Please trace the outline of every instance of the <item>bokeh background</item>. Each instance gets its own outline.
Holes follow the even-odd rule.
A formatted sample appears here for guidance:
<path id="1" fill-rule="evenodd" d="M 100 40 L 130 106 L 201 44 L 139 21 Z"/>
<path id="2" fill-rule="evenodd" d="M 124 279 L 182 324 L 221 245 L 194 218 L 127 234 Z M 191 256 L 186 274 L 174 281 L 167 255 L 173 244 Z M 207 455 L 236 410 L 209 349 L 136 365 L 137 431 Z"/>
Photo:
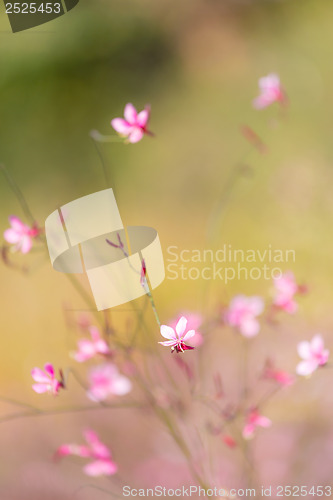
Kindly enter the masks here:
<path id="1" fill-rule="evenodd" d="M 296 317 L 283 317 L 277 328 L 265 328 L 251 346 L 252 372 L 272 351 L 284 369 L 293 371 L 297 360 L 296 343 L 321 331 L 328 346 L 333 348 L 331 311 L 332 295 L 333 208 L 332 189 L 332 86 L 333 4 L 325 0 L 281 1 L 169 0 L 83 1 L 67 15 L 27 32 L 12 34 L 3 10 L 0 22 L 0 161 L 5 164 L 23 191 L 40 225 L 57 206 L 106 187 L 100 159 L 88 132 L 92 129 L 111 135 L 110 119 L 121 115 L 126 101 L 142 109 L 147 102 L 152 106 L 151 129 L 157 137 L 147 137 L 138 145 L 103 144 L 99 147 L 125 224 L 153 226 L 158 230 L 164 251 L 170 244 L 189 249 L 219 248 L 225 243 L 242 249 L 291 248 L 297 253 L 292 268 L 299 282 L 307 283 L 310 293 L 300 300 L 300 310 Z M 59 444 L 68 441 L 81 442 L 81 429 L 92 425 L 113 448 L 125 484 L 178 484 L 190 481 L 185 462 L 159 426 L 148 416 L 132 410 L 115 413 L 92 412 L 16 420 L 0 423 L 0 488 L 2 500 L 105 499 L 104 492 L 77 488 L 91 483 L 107 489 L 109 480 L 86 481 L 78 460 L 55 466 L 50 457 Z M 1 303 L 0 394 L 49 409 L 71 402 L 86 403 L 85 394 L 76 387 L 59 402 L 32 394 L 30 368 L 50 361 L 61 367 L 71 363 L 68 353 L 77 340 L 68 329 L 63 313 L 64 304 L 78 311 L 85 308 L 80 297 L 42 254 L 34 253 L 23 259 L 17 255 L 15 262 L 30 267 L 27 276 L 1 265 L 0 293 Z M 324 371 L 288 390 L 269 404 L 266 413 L 275 422 L 271 430 L 261 432 L 252 450 L 258 483 L 327 485 L 331 482 L 333 401 L 330 389 L 331 371 Z M 271 284 L 265 280 L 210 283 L 209 292 L 203 280 L 166 280 L 153 294 L 163 323 L 182 310 L 195 310 L 210 318 L 237 292 L 269 296 Z M 230 332 L 220 328 L 212 334 L 196 356 L 207 369 L 203 387 L 209 392 L 212 367 L 220 370 L 229 399 L 235 398 L 240 345 Z M 228 487 L 242 483 L 241 454 L 202 430 L 204 446 L 214 450 L 215 478 Z M 257 79 L 271 72 L 279 73 L 289 99 L 289 109 L 282 115 L 276 106 L 259 113 L 250 104 L 258 92 Z M 234 168 L 248 153 L 245 172 L 228 194 L 212 240 L 207 239 L 208 223 Z M 1 206 L 0 227 L 6 230 L 8 214 L 24 215 L 4 177 L 0 181 Z M 239 131 L 243 124 L 251 126 L 266 142 L 268 150 L 264 156 L 257 153 Z M 112 311 L 114 327 L 122 328 L 130 313 Z M 145 318 L 156 341 L 160 336 L 151 312 Z M 1 415 L 19 411 L 14 406 L 1 402 Z M 198 418 L 203 425 L 210 416 L 201 411 Z M 179 372 L 180 386 L 186 383 Z"/>

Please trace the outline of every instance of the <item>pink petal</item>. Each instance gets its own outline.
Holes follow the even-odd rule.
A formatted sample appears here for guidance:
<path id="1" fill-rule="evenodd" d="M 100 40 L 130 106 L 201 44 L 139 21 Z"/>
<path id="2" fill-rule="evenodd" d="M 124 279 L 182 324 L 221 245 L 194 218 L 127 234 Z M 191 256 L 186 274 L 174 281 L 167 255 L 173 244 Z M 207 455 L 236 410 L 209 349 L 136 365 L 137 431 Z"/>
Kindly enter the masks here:
<path id="1" fill-rule="evenodd" d="M 255 428 L 256 427 L 252 424 L 246 424 L 244 427 L 242 434 L 245 439 L 249 439 L 249 438 L 253 437 L 254 432 Z"/>
<path id="2" fill-rule="evenodd" d="M 95 343 L 95 348 L 98 353 L 103 354 L 109 354 L 110 352 L 110 350 L 108 344 L 102 339 Z"/>
<path id="3" fill-rule="evenodd" d="M 311 342 L 311 352 L 317 355 L 321 354 L 324 348 L 324 343 L 321 335 L 320 334 L 316 334 L 318 335 L 314 336 Z"/>
<path id="4" fill-rule="evenodd" d="M 158 342 L 160 344 L 164 346 L 172 346 L 177 345 L 178 341 L 176 340 L 172 340 L 168 341 Z"/>
<path id="5" fill-rule="evenodd" d="M 183 338 L 184 341 L 188 341 L 190 339 L 195 336 L 196 332 L 193 330 L 191 330 L 187 332 Z"/>
<path id="6" fill-rule="evenodd" d="M 136 143 L 140 141 L 143 138 L 144 134 L 143 130 L 142 129 L 138 127 L 134 127 L 130 133 L 128 137 L 129 142 L 132 143 Z"/>
<path id="7" fill-rule="evenodd" d="M 11 226 L 15 231 L 23 233 L 21 232 L 23 232 L 28 228 L 17 216 L 10 216 L 9 219 Z"/>
<path id="8" fill-rule="evenodd" d="M 148 122 L 150 113 L 150 110 L 146 108 L 137 115 L 137 125 L 138 125 L 143 128 L 145 128 Z"/>
<path id="9" fill-rule="evenodd" d="M 274 101 L 271 96 L 269 97 L 265 95 L 262 95 L 253 100 L 253 107 L 260 110 L 265 108 L 272 104 Z"/>
<path id="10" fill-rule="evenodd" d="M 118 378 L 112 382 L 112 393 L 116 395 L 124 395 L 131 391 L 132 385 L 129 379 L 121 375 Z"/>
<path id="11" fill-rule="evenodd" d="M 35 381 L 36 382 L 49 384 L 50 383 L 50 379 L 48 375 L 45 374 L 42 370 L 38 368 L 34 368 L 33 370 L 32 368 L 31 375 L 32 377 Z"/>
<path id="12" fill-rule="evenodd" d="M 242 335 L 248 338 L 254 337 L 255 336 L 259 333 L 260 327 L 259 323 L 253 318 L 248 318 L 241 323 L 240 327 L 240 331 Z"/>
<path id="13" fill-rule="evenodd" d="M 47 384 L 34 384 L 33 383 L 32 388 L 36 393 L 41 394 L 49 391 L 50 389 L 50 385 L 49 383 Z"/>
<path id="14" fill-rule="evenodd" d="M 137 111 L 133 104 L 129 103 L 127 104 L 126 105 L 124 111 L 124 117 L 127 122 L 132 125 L 136 124 L 137 120 Z"/>
<path id="15" fill-rule="evenodd" d="M 186 329 L 187 321 L 187 320 L 183 315 L 179 320 L 176 326 L 176 332 L 179 338 L 183 335 Z"/>
<path id="16" fill-rule="evenodd" d="M 45 371 L 53 378 L 54 378 L 55 374 L 53 365 L 50 363 L 46 363 L 44 367 Z"/>
<path id="17" fill-rule="evenodd" d="M 313 360 L 308 360 L 310 361 L 303 361 L 298 364 L 296 368 L 296 372 L 298 375 L 305 376 L 311 375 L 318 367 L 318 363 L 317 362 Z"/>
<path id="18" fill-rule="evenodd" d="M 91 326 L 89 329 L 89 331 L 93 341 L 96 342 L 99 340 L 100 340 L 101 336 L 99 330 L 96 326 Z"/>
<path id="19" fill-rule="evenodd" d="M 78 352 L 74 354 L 74 358 L 79 362 L 85 361 L 91 358 L 96 354 L 96 350 L 94 345 L 91 341 L 85 340 L 81 340 L 77 343 L 79 348 Z"/>
<path id="20" fill-rule="evenodd" d="M 321 355 L 320 361 L 320 365 L 325 365 L 327 363 L 329 356 L 329 350 L 324 350 L 322 354 Z"/>
<path id="21" fill-rule="evenodd" d="M 19 242 L 22 236 L 13 229 L 11 228 L 4 231 L 4 238 L 8 243 L 15 244 Z"/>
<path id="22" fill-rule="evenodd" d="M 21 241 L 21 243 L 20 248 L 22 253 L 24 254 L 28 253 L 31 249 L 32 245 L 32 241 L 30 237 L 28 236 L 24 236 Z"/>
<path id="23" fill-rule="evenodd" d="M 280 79 L 278 75 L 274 73 L 272 73 L 264 77 L 260 78 L 259 81 L 259 87 L 264 91 L 274 89 L 279 89 L 280 87 Z"/>
<path id="24" fill-rule="evenodd" d="M 116 118 L 111 121 L 111 125 L 114 129 L 117 132 L 122 135 L 127 136 L 129 135 L 133 127 L 125 120 L 121 118 Z"/>
<path id="25" fill-rule="evenodd" d="M 257 296 L 253 296 L 248 298 L 248 305 L 250 310 L 253 315 L 259 315 L 263 312 L 264 308 L 264 302 L 262 298 Z"/>
<path id="26" fill-rule="evenodd" d="M 98 460 L 96 461 L 91 463 L 85 466 L 84 469 L 85 474 L 92 477 L 97 477 L 103 475 L 112 475 L 116 473 L 117 472 L 117 468 L 116 464 L 109 460 Z"/>
<path id="27" fill-rule="evenodd" d="M 176 335 L 174 329 L 169 326 L 165 325 L 161 325 L 160 330 L 161 335 L 165 338 L 170 339 L 177 340 Z"/>
<path id="28" fill-rule="evenodd" d="M 266 428 L 270 427 L 272 424 L 271 420 L 266 417 L 259 415 L 256 422 L 258 426 L 260 426 Z"/>
<path id="29" fill-rule="evenodd" d="M 310 359 L 312 356 L 311 348 L 310 343 L 306 341 L 303 341 L 298 344 L 297 349 L 298 353 L 300 357 L 306 360 Z"/>

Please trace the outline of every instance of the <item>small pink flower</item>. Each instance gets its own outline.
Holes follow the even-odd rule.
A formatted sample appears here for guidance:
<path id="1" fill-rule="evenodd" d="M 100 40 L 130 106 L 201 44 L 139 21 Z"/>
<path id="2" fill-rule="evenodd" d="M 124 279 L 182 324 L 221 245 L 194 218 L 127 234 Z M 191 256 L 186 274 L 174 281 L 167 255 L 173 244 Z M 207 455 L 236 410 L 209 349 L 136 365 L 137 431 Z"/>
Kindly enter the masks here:
<path id="1" fill-rule="evenodd" d="M 94 401 L 103 401 L 110 395 L 124 395 L 131 391 L 132 385 L 129 379 L 119 373 L 117 367 L 113 364 L 108 363 L 94 367 L 91 370 L 89 376 L 90 388 L 88 392 L 88 397 Z"/>
<path id="2" fill-rule="evenodd" d="M 256 427 L 262 427 L 266 428 L 270 427 L 272 423 L 270 419 L 259 414 L 259 413 L 256 409 L 252 409 L 247 416 L 245 426 L 244 426 L 242 434 L 245 439 L 251 439 L 254 435 L 254 433 L 256 429 Z"/>
<path id="3" fill-rule="evenodd" d="M 226 446 L 232 449 L 236 447 L 237 445 L 236 441 L 235 440 L 232 436 L 225 434 L 222 436 L 222 440 Z"/>
<path id="4" fill-rule="evenodd" d="M 233 298 L 228 309 L 225 314 L 225 322 L 229 325 L 238 329 L 243 336 L 249 338 L 258 334 L 260 327 L 259 323 L 256 318 L 259 315 L 264 311 L 264 303 L 262 298 L 257 296 L 247 297 L 243 295 L 238 295 Z"/>
<path id="5" fill-rule="evenodd" d="M 203 318 L 202 315 L 194 312 L 185 312 L 176 319 L 172 320 L 170 323 L 171 328 L 175 329 L 178 322 L 181 316 L 185 316 L 187 320 L 187 330 L 195 330 L 195 334 L 191 340 L 191 345 L 194 347 L 198 347 L 202 345 L 204 340 L 203 335 L 199 331 L 200 328 L 203 322 Z"/>
<path id="6" fill-rule="evenodd" d="M 89 330 L 92 340 L 82 339 L 78 341 L 78 350 L 73 356 L 75 360 L 79 362 L 83 362 L 88 360 L 99 354 L 106 356 L 110 355 L 111 352 L 105 340 L 101 338 L 98 328 L 94 326 L 89 326 Z"/>
<path id="7" fill-rule="evenodd" d="M 170 340 L 158 343 L 164 346 L 170 346 L 172 353 L 175 349 L 177 353 L 182 352 L 193 349 L 195 348 L 184 343 L 193 337 L 194 337 L 195 333 L 193 329 L 188 331 L 185 333 L 187 325 L 187 320 L 183 315 L 177 323 L 175 329 L 170 326 L 165 325 L 161 325 L 160 330 L 161 335 L 165 338 Z"/>
<path id="8" fill-rule="evenodd" d="M 24 254 L 28 253 L 32 247 L 32 240 L 38 235 L 40 231 L 36 226 L 30 227 L 22 222 L 18 217 L 14 216 L 10 216 L 9 220 L 11 227 L 4 232 L 4 237 L 7 242 L 14 245 L 13 249 L 16 251 L 20 251 Z"/>
<path id="9" fill-rule="evenodd" d="M 260 94 L 253 102 L 253 106 L 257 109 L 261 109 L 265 108 L 275 102 L 279 102 L 281 104 L 286 104 L 286 96 L 284 91 L 281 86 L 279 76 L 275 74 L 270 74 L 265 77 L 260 78 L 259 81 Z"/>
<path id="10" fill-rule="evenodd" d="M 60 380 L 56 379 L 53 364 L 47 363 L 44 367 L 44 371 L 38 368 L 33 368 L 31 372 L 32 377 L 36 383 L 32 387 L 35 392 L 39 394 L 43 393 L 48 392 L 54 395 L 58 394 L 60 389 L 65 387 L 62 373 L 60 370 Z"/>
<path id="11" fill-rule="evenodd" d="M 274 306 L 287 312 L 291 314 L 295 313 L 298 308 L 298 304 L 295 302 L 294 297 L 297 293 L 300 293 L 300 286 L 296 283 L 294 274 L 290 271 L 283 274 L 279 277 L 274 279 L 274 285 L 276 292 L 273 302 Z"/>
<path id="12" fill-rule="evenodd" d="M 323 366 L 327 363 L 329 356 L 329 350 L 325 349 L 323 340 L 320 334 L 316 334 L 310 342 L 304 341 L 299 343 L 297 347 L 298 352 L 299 356 L 303 359 L 296 367 L 296 371 L 298 375 L 307 376 L 312 374 L 315 370 L 321 366 Z"/>
<path id="13" fill-rule="evenodd" d="M 83 468 L 86 475 L 95 477 L 105 475 L 112 475 L 117 472 L 118 468 L 114 461 L 112 459 L 111 453 L 107 447 L 100 441 L 96 433 L 91 430 L 85 430 L 84 436 L 88 446 L 84 445 L 68 444 L 60 446 L 55 454 L 56 458 L 62 458 L 69 455 L 73 455 L 85 458 L 89 458 L 94 459 Z"/>
<path id="14" fill-rule="evenodd" d="M 267 379 L 274 380 L 280 384 L 282 386 L 288 386 L 293 384 L 295 380 L 294 376 L 293 376 L 286 372 L 281 370 L 276 369 L 273 363 L 269 360 L 268 360 L 265 365 L 263 374 L 263 378 Z"/>
<path id="15" fill-rule="evenodd" d="M 127 103 L 125 107 L 124 112 L 124 118 L 116 118 L 111 121 L 111 125 L 120 135 L 128 138 L 128 142 L 133 143 L 137 143 L 143 138 L 144 134 L 152 135 L 148 128 L 148 123 L 150 116 L 150 107 L 146 105 L 145 109 L 138 113 L 135 107 L 131 103 Z"/>

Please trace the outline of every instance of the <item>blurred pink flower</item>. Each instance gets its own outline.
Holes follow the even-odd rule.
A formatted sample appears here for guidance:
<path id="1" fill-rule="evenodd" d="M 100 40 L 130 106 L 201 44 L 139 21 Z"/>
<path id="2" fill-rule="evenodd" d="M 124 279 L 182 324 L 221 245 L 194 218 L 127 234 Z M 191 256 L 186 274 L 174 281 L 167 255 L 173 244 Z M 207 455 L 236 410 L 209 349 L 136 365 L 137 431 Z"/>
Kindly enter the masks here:
<path id="1" fill-rule="evenodd" d="M 74 353 L 73 357 L 76 361 L 81 362 L 87 361 L 93 357 L 98 354 L 104 355 L 106 356 L 112 354 L 105 340 L 101 338 L 98 328 L 94 326 L 90 326 L 89 330 L 92 340 L 82 339 L 78 340 L 78 351 Z"/>
<path id="2" fill-rule="evenodd" d="M 248 415 L 246 419 L 246 421 L 242 434 L 245 439 L 249 439 L 253 437 L 256 429 L 256 427 L 262 427 L 266 428 L 270 427 L 272 423 L 270 419 L 259 414 L 259 413 L 256 409 L 252 409 Z"/>
<path id="3" fill-rule="evenodd" d="M 176 319 L 171 320 L 170 327 L 175 330 L 177 324 L 181 316 L 185 316 L 187 320 L 187 329 L 196 331 L 194 335 L 191 340 L 191 345 L 194 347 L 198 347 L 203 344 L 204 340 L 203 335 L 199 331 L 200 327 L 203 322 L 203 318 L 201 314 L 193 312 L 185 312 Z"/>
<path id="4" fill-rule="evenodd" d="M 188 331 L 185 333 L 187 326 L 187 320 L 183 315 L 178 321 L 176 325 L 175 329 L 170 326 L 165 325 L 161 325 L 160 330 L 161 335 L 165 338 L 170 340 L 161 342 L 158 343 L 164 346 L 170 346 L 172 353 L 175 349 L 177 353 L 182 352 L 193 349 L 195 348 L 184 343 L 193 337 L 194 337 L 195 333 L 193 329 Z"/>
<path id="5" fill-rule="evenodd" d="M 278 75 L 273 73 L 259 79 L 260 94 L 253 102 L 253 106 L 257 109 L 261 109 L 265 108 L 275 102 L 282 104 L 286 102 L 286 97 L 285 93 L 280 84 L 280 79 Z"/>
<path id="6" fill-rule="evenodd" d="M 135 107 L 131 103 L 127 103 L 125 107 L 124 112 L 124 118 L 114 118 L 111 122 L 112 127 L 117 131 L 120 135 L 128 138 L 128 142 L 133 143 L 137 143 L 143 138 L 144 134 L 153 135 L 147 130 L 148 123 L 150 116 L 150 107 L 146 105 L 145 109 L 138 113 Z"/>
<path id="7" fill-rule="evenodd" d="M 259 315 L 264 311 L 264 303 L 262 298 L 257 296 L 247 297 L 243 295 L 238 295 L 233 298 L 225 315 L 225 322 L 229 325 L 237 328 L 244 337 L 252 337 L 258 334 L 260 327 L 259 323 L 256 318 Z"/>
<path id="8" fill-rule="evenodd" d="M 290 270 L 273 280 L 276 293 L 273 302 L 274 306 L 287 312 L 291 314 L 296 313 L 298 306 L 294 299 L 295 294 L 299 293 L 300 289 L 299 285 L 296 283 L 294 275 Z"/>
<path id="9" fill-rule="evenodd" d="M 33 368 L 31 372 L 32 377 L 36 383 L 32 387 L 35 392 L 39 394 L 43 393 L 48 392 L 54 395 L 58 394 L 60 389 L 64 387 L 64 383 L 63 379 L 62 372 L 60 372 L 60 382 L 56 379 L 53 364 L 47 363 L 44 367 L 44 371 L 38 368 Z"/>
<path id="10" fill-rule="evenodd" d="M 295 380 L 294 376 L 284 371 L 280 370 L 278 370 L 270 360 L 268 360 L 265 365 L 263 374 L 263 378 L 268 379 L 274 380 L 280 384 L 282 386 L 288 386 L 293 384 Z"/>
<path id="11" fill-rule="evenodd" d="M 109 450 L 99 439 L 96 433 L 91 430 L 86 430 L 83 434 L 88 445 L 65 444 L 59 447 L 55 454 L 56 458 L 61 458 L 70 455 L 78 456 L 84 458 L 91 458 L 95 460 L 86 465 L 83 470 L 89 476 L 93 476 L 95 477 L 105 475 L 112 475 L 116 473 L 118 468 L 113 460 Z"/>
<path id="12" fill-rule="evenodd" d="M 299 356 L 303 359 L 296 367 L 296 371 L 298 375 L 307 376 L 312 374 L 317 368 L 326 364 L 328 360 L 329 356 L 329 350 L 324 349 L 324 343 L 321 335 L 317 334 L 313 338 L 310 342 L 304 341 L 299 343 L 297 347 L 298 352 Z"/>
<path id="13" fill-rule="evenodd" d="M 33 238 L 39 234 L 39 230 L 36 226 L 30 227 L 22 222 L 18 217 L 14 216 L 10 216 L 9 220 L 11 227 L 4 232 L 4 237 L 7 242 L 14 245 L 13 250 L 20 251 L 24 254 L 28 253 L 32 247 L 32 242 Z"/>
<path id="14" fill-rule="evenodd" d="M 95 367 L 91 369 L 89 376 L 90 388 L 88 392 L 88 397 L 94 401 L 103 401 L 110 395 L 124 395 L 131 391 L 132 385 L 129 379 L 119 373 L 117 367 L 113 364 L 107 363 Z"/>
<path id="15" fill-rule="evenodd" d="M 236 447 L 237 445 L 237 444 L 234 438 L 231 436 L 227 434 L 225 434 L 222 436 L 222 440 L 226 446 L 232 449 Z"/>

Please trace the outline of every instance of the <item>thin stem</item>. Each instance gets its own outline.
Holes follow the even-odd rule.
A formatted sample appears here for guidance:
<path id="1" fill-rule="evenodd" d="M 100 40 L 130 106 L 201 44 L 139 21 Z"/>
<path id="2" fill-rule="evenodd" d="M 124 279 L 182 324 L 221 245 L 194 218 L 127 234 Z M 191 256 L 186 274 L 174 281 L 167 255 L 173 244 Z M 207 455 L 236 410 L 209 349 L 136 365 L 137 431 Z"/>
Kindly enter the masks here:
<path id="1" fill-rule="evenodd" d="M 6 422 L 23 418 L 31 417 L 46 416 L 44 417 L 65 414 L 78 413 L 88 411 L 93 411 L 105 409 L 110 409 L 139 408 L 144 408 L 144 405 L 138 402 L 132 401 L 127 402 L 110 404 L 105 403 L 103 406 L 99 405 L 93 406 L 85 406 L 69 407 L 61 408 L 50 410 L 40 410 L 36 408 L 36 410 L 17 413 L 10 414 L 2 417 L 0 417 L 0 424 Z"/>

